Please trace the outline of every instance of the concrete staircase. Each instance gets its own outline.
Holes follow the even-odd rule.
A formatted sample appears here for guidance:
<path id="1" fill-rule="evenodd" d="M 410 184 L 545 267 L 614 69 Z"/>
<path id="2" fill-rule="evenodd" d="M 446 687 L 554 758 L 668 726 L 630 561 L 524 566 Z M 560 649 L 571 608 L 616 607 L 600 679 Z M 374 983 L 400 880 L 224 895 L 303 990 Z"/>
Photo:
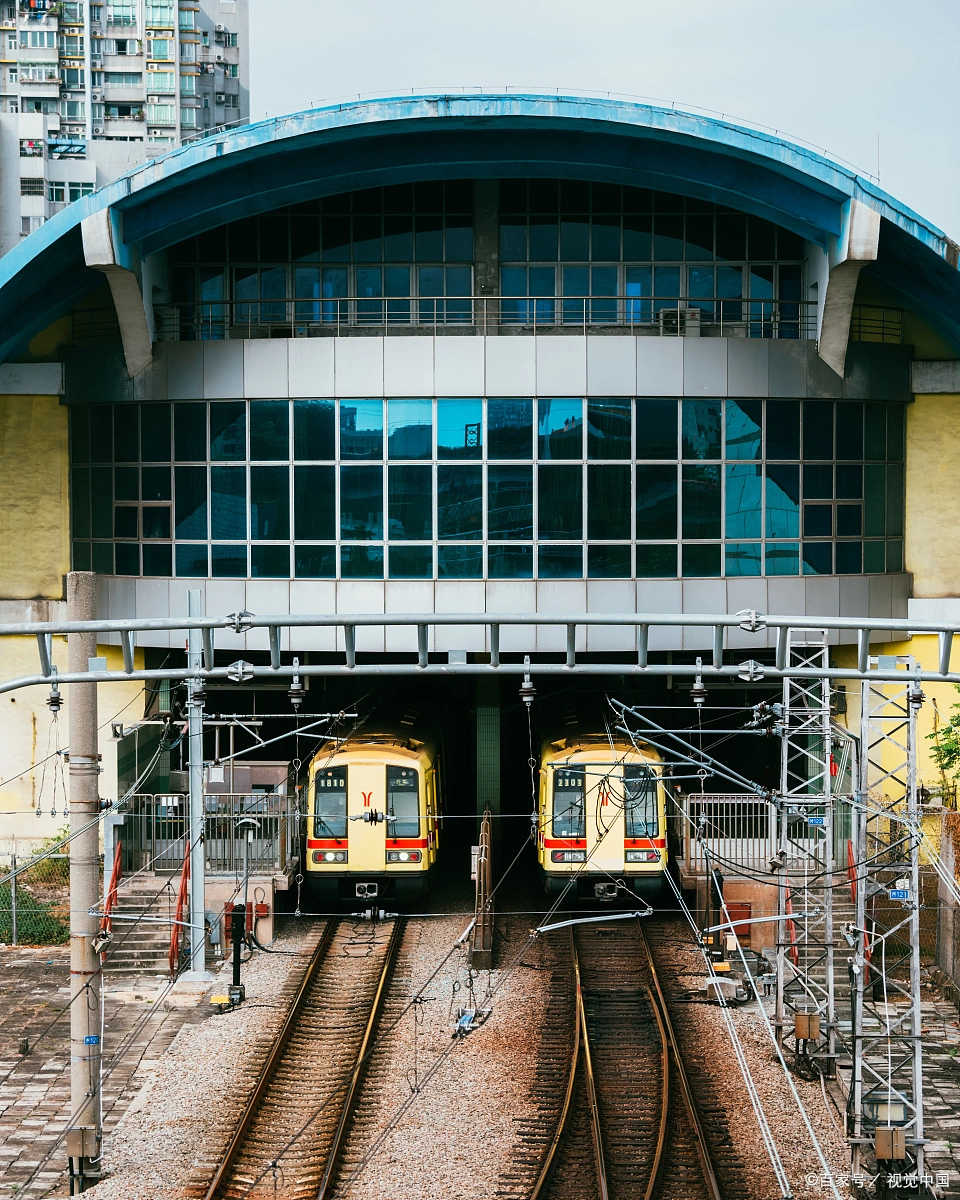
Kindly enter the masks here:
<path id="1" fill-rule="evenodd" d="M 104 965 L 105 973 L 111 975 L 156 975 L 169 973 L 168 957 L 176 905 L 178 878 L 140 877 L 127 883 L 121 881 L 113 911 L 113 938 L 108 947 Z"/>

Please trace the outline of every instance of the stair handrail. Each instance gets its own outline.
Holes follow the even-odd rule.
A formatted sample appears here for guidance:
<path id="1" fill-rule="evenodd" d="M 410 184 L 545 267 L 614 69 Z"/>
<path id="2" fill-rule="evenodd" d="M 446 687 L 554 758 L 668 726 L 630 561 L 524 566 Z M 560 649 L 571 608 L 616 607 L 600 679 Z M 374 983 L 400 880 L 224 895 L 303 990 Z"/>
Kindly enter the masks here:
<path id="1" fill-rule="evenodd" d="M 185 843 L 184 859 L 177 899 L 174 921 L 171 936 L 168 963 L 172 978 L 176 975 L 180 954 L 180 948 L 183 925 L 183 916 L 186 905 L 190 873 L 190 843 L 188 839 Z"/>
<path id="2" fill-rule="evenodd" d="M 109 885 L 103 909 L 103 913 L 100 926 L 100 933 L 108 935 L 112 933 L 112 922 L 111 915 L 116 903 L 119 883 L 122 875 L 122 866 L 121 859 L 122 843 L 118 837 L 116 844 Z"/>

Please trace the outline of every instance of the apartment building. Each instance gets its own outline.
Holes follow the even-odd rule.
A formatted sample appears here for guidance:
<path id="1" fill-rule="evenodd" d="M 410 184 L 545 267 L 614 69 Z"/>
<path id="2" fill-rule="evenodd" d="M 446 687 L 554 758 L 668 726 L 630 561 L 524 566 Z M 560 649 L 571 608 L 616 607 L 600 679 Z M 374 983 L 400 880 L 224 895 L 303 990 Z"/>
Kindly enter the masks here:
<path id="1" fill-rule="evenodd" d="M 247 0 L 0 0 L 0 253 L 6 253 L 57 211 L 119 176 L 135 164 L 216 128 L 232 125 L 249 117 Z"/>

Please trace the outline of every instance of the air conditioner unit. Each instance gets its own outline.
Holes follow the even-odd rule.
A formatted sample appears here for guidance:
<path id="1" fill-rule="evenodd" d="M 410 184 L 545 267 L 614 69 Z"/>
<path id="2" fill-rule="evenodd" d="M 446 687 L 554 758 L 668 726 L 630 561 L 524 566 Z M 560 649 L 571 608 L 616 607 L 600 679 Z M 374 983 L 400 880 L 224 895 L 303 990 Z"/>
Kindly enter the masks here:
<path id="1" fill-rule="evenodd" d="M 700 333 L 700 323 L 701 311 L 698 307 L 686 308 L 669 307 L 660 309 L 658 316 L 661 336 L 673 336 L 698 337 Z"/>
<path id="2" fill-rule="evenodd" d="M 220 92 L 216 92 L 215 97 L 216 103 L 220 104 L 224 104 L 226 101 L 226 93 Z"/>
<path id="3" fill-rule="evenodd" d="M 101 101 L 101 93 L 96 91 L 92 91 L 91 94 L 91 101 Z"/>
<path id="4" fill-rule="evenodd" d="M 226 27 L 222 24 L 216 24 L 215 29 L 218 32 L 224 32 Z"/>
<path id="5" fill-rule="evenodd" d="M 103 126 L 93 126 L 93 134 L 103 134 Z"/>
<path id="6" fill-rule="evenodd" d="M 219 54 L 217 55 L 216 56 L 216 62 L 221 63 L 224 61 L 224 56 L 220 54 Z"/>

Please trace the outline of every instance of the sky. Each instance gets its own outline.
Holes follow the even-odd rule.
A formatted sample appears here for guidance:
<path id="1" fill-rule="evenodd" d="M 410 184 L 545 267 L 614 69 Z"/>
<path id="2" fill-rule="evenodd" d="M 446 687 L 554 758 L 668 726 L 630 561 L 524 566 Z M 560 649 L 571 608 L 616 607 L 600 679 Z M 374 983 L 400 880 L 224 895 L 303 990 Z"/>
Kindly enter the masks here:
<path id="1" fill-rule="evenodd" d="M 806 0 L 788 4 L 780 0 L 530 0 L 301 0 L 292 20 L 288 6 L 276 0 L 251 0 L 251 115 L 256 118 L 358 94 L 394 95 L 416 89 L 448 89 L 604 91 L 701 108 L 777 129 L 784 136 L 811 143 L 876 176 L 879 167 L 881 187 L 960 241 L 960 75 L 956 63 L 960 0 Z"/>

